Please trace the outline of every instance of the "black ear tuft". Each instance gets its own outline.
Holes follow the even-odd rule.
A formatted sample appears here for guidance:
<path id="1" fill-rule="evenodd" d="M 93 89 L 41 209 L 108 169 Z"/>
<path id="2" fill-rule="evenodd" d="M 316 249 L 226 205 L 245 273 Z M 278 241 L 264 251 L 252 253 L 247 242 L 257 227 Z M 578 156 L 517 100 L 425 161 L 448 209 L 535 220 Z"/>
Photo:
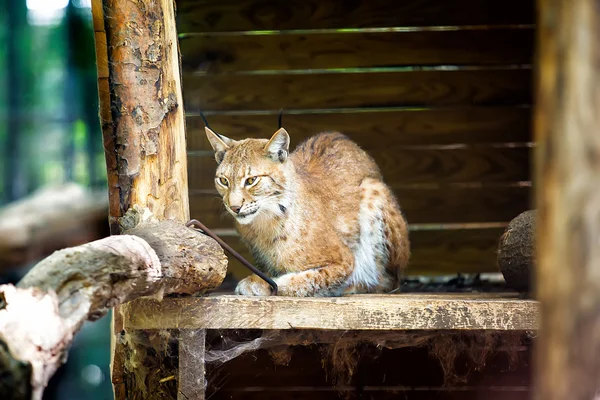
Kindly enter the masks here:
<path id="1" fill-rule="evenodd" d="M 283 150 L 279 150 L 277 153 L 277 157 L 279 162 L 284 162 L 286 160 L 287 156 L 287 151 Z"/>

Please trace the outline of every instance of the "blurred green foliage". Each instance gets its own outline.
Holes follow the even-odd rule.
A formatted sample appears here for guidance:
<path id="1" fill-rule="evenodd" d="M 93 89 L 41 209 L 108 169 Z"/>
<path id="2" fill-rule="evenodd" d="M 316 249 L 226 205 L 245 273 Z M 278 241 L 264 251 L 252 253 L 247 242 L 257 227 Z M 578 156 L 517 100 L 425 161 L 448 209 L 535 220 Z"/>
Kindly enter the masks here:
<path id="1" fill-rule="evenodd" d="M 97 80 L 93 28 L 89 4 L 84 0 L 71 0 L 65 8 L 67 0 L 0 0 L 0 205 L 20 198 L 45 185 L 70 181 L 93 187 L 106 186 L 106 175 L 98 110 Z M 54 376 L 45 394 L 44 399 L 96 400 L 113 398 L 109 372 L 110 353 L 109 316 L 86 326 L 77 336 L 69 354 L 68 362 Z"/>
<path id="2" fill-rule="evenodd" d="M 0 97 L 0 204 L 22 197 L 43 185 L 72 180 L 82 184 L 96 187 L 105 185 L 106 176 L 100 127 L 98 117 L 98 103 L 93 29 L 90 8 L 86 6 L 85 1 L 71 0 L 67 6 L 52 13 L 48 11 L 54 3 L 58 8 L 62 2 L 57 0 L 31 1 L 39 7 L 46 7 L 40 11 L 28 9 L 26 0 L 3 0 L 4 10 L 0 14 L 0 57 Z"/>

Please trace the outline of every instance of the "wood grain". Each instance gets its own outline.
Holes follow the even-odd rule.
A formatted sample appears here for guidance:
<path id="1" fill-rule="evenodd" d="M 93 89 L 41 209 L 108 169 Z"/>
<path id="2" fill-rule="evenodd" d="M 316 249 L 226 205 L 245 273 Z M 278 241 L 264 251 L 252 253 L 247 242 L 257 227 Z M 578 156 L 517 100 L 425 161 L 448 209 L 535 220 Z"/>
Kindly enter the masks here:
<path id="1" fill-rule="evenodd" d="M 378 149 L 370 152 L 383 174 L 385 182 L 394 188 L 401 185 L 427 183 L 498 182 L 530 181 L 529 170 L 529 148 L 515 147 L 517 148 L 476 148 L 438 149 Z M 214 174 L 216 170 L 216 163 L 212 154 L 203 156 L 190 156 L 188 160 L 189 176 L 189 188 L 194 189 L 214 189 Z"/>
<path id="2" fill-rule="evenodd" d="M 507 331 L 537 329 L 538 302 L 528 300 L 518 300 L 511 296 L 490 298 L 486 296 L 455 296 L 451 294 L 433 296 L 408 295 L 350 296 L 338 298 L 308 298 L 221 296 L 198 298 L 165 298 L 162 302 L 152 299 L 139 299 L 128 304 L 128 313 L 133 317 L 126 322 L 126 329 L 283 329 L 360 330 L 464 330 L 483 329 Z"/>
<path id="3" fill-rule="evenodd" d="M 245 35 L 217 35 L 185 36 L 180 39 L 183 69 L 187 72 L 202 71 L 210 73 L 219 73 L 241 71 L 381 67 L 416 65 L 451 65 L 528 64 L 532 62 L 534 35 L 533 29 L 480 30 L 435 31 L 421 32 L 377 32 L 371 33 L 355 32 L 303 34 Z"/>
<path id="4" fill-rule="evenodd" d="M 291 147 L 295 148 L 298 143 L 319 132 L 336 130 L 346 134 L 368 151 L 377 147 L 376 142 L 384 142 L 390 145 L 426 145 L 466 143 L 473 144 L 512 142 L 532 142 L 531 123 L 531 109 L 527 107 L 467 107 L 454 109 L 424 109 L 410 110 L 386 109 L 369 111 L 364 109 L 338 110 L 323 110 L 318 113 L 300 112 L 284 110 L 283 124 L 291 137 Z M 208 122 L 215 131 L 235 139 L 250 138 L 269 138 L 277 128 L 277 114 L 262 115 L 207 115 Z M 200 117 L 188 116 L 186 122 L 188 151 L 211 150 L 204 131 L 204 123 Z"/>
<path id="5" fill-rule="evenodd" d="M 367 399 L 372 400 L 396 400 L 400 398 L 404 400 L 484 400 L 530 400 L 531 393 L 527 390 L 519 390 L 520 387 L 503 390 L 496 387 L 492 390 L 471 390 L 463 388 L 459 389 L 418 388 L 412 389 L 405 387 L 384 386 L 383 388 L 369 388 Z M 345 398 L 340 396 L 335 388 L 307 390 L 300 388 L 274 390 L 264 389 L 260 387 L 253 387 L 249 390 L 245 388 L 240 390 L 220 390 L 210 397 L 213 400 L 269 400 L 292 399 L 302 400 L 306 399 L 315 400 L 327 400 Z M 343 390 L 341 396 L 364 396 L 365 390 L 353 387 L 348 390 Z M 281 368 L 276 371 L 281 374 Z"/>
<path id="6" fill-rule="evenodd" d="M 196 329 L 190 330 L 184 329 L 179 331 L 178 342 L 178 380 L 177 400 L 204 399 L 205 393 L 205 365 L 204 361 L 206 341 L 206 330 L 202 329 Z"/>
<path id="7" fill-rule="evenodd" d="M 191 32 L 241 31 L 250 30 L 326 29 L 378 27 L 411 26 L 501 24 L 531 24 L 535 22 L 534 1 L 507 0 L 500 2 L 494 2 L 483 0 L 407 0 L 400 2 L 391 2 L 387 0 L 367 0 L 347 2 L 341 2 L 334 0 L 294 0 L 290 1 L 224 0 L 218 2 L 207 0 L 177 0 L 178 18 L 178 31 L 182 33 Z"/>
<path id="8" fill-rule="evenodd" d="M 107 78 L 109 77 L 108 57 L 107 53 L 106 32 L 95 32 L 94 37 L 96 53 L 97 75 L 98 79 Z"/>
<path id="9" fill-rule="evenodd" d="M 348 72 L 285 74 L 205 76 L 187 74 L 183 75 L 184 95 L 187 111 L 244 110 L 264 110 L 354 107 L 382 107 L 403 106 L 412 107 L 484 105 L 505 105 L 528 104 L 531 100 L 531 71 L 527 69 L 485 69 L 481 70 L 444 70 L 381 72 Z"/>
<path id="10" fill-rule="evenodd" d="M 412 253 L 406 275 L 424 275 L 428 276 L 444 274 L 498 272 L 496 254 L 499 239 L 503 232 L 503 228 L 482 228 L 478 229 L 450 229 L 411 231 L 410 236 Z M 222 236 L 223 240 L 250 262 L 254 263 L 255 261 L 246 246 L 242 244 L 237 236 Z M 235 278 L 240 279 L 251 273 L 233 257 L 228 254 L 229 262 L 228 272 L 232 272 Z"/>
<path id="11" fill-rule="evenodd" d="M 180 78 L 179 57 L 172 2 L 168 0 L 155 1 L 139 0 L 123 3 L 116 0 L 104 0 L 103 9 L 111 13 L 104 16 L 107 31 L 108 59 L 110 95 L 108 104 L 102 102 L 101 109 L 111 109 L 112 122 L 103 132 L 109 187 L 111 233 L 118 233 L 118 219 L 134 204 L 146 206 L 160 219 L 174 218 L 184 222 L 189 219 L 189 210 L 187 188 L 187 170 L 184 114 Z M 132 39 L 130 23 L 137 20 L 144 29 Z M 162 16 L 160 23 L 156 23 L 156 15 Z M 147 55 L 141 61 L 139 54 Z M 150 22 L 142 23 L 146 18 Z M 126 41 L 128 46 L 121 46 Z"/>
<path id="12" fill-rule="evenodd" d="M 125 2 L 117 0 L 104 0 L 92 3 L 95 22 L 103 19 L 106 32 L 109 94 L 100 92 L 100 116 L 111 116 L 110 120 L 102 120 L 109 198 L 109 220 L 112 234 L 118 234 L 120 229 L 118 220 L 134 205 L 146 207 L 159 219 L 172 219 L 186 222 L 189 217 L 185 123 L 174 2 L 170 0 L 133 0 Z M 147 388 L 157 375 L 156 370 L 141 378 L 131 369 L 130 354 L 146 354 L 137 341 L 125 342 L 121 340 L 122 323 L 125 319 L 117 306 L 113 315 L 111 330 L 111 375 L 115 400 L 136 399 L 145 396 L 134 388 Z M 104 83 L 100 77 L 99 84 Z"/>
<path id="13" fill-rule="evenodd" d="M 408 187 L 397 189 L 394 192 L 409 223 L 466 223 L 489 222 L 508 222 L 522 212 L 530 208 L 530 198 L 531 188 L 501 185 L 489 187 L 473 188 L 454 187 L 456 186 L 437 188 L 418 188 Z M 231 216 L 225 212 L 221 199 L 215 189 L 212 193 L 191 193 L 190 198 L 190 214 L 193 218 L 198 219 L 211 229 L 233 227 L 233 221 Z"/>
<path id="14" fill-rule="evenodd" d="M 600 139 L 598 129 L 600 122 L 600 46 L 597 39 L 600 35 L 600 3 L 594 0 L 540 0 L 539 56 L 535 116 L 535 135 L 540 144 L 536 157 L 537 204 L 536 225 L 537 264 L 535 285 L 536 295 L 543 306 L 541 310 L 541 334 L 535 349 L 535 394 L 533 398 L 537 400 L 579 400 L 596 398 L 600 392 L 600 269 Z"/>

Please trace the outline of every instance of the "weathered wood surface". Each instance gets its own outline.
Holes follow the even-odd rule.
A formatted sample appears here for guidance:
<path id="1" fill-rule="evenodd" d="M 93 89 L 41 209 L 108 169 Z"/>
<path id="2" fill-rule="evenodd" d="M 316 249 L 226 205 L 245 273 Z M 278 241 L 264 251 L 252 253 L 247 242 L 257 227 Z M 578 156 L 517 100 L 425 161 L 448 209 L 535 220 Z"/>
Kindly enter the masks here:
<path id="1" fill-rule="evenodd" d="M 106 110 L 110 110 L 110 120 L 103 120 L 103 132 L 106 155 L 110 196 L 110 216 L 113 232 L 118 233 L 116 219 L 121 216 L 134 204 L 148 206 L 153 213 L 162 219 L 171 218 L 188 220 L 186 145 L 184 131 L 185 125 L 181 87 L 178 46 L 172 1 L 166 0 L 158 1 L 140 0 L 130 1 L 104 0 L 102 4 L 105 14 L 103 18 L 106 32 L 109 94 L 108 99 L 101 96 L 101 115 L 107 115 Z M 93 13 L 102 15 L 103 11 L 96 2 Z M 97 41 L 95 46 L 102 46 L 102 41 Z"/>
<path id="2" fill-rule="evenodd" d="M 530 69 L 499 68 L 490 67 L 485 69 L 451 70 L 393 70 L 352 72 L 332 71 L 327 72 L 293 73 L 203 76 L 185 73 L 183 79 L 186 107 L 188 111 L 263 110 L 357 107 L 378 107 L 405 106 L 410 107 L 482 105 L 493 106 L 528 104 L 531 100 L 532 73 Z"/>
<path id="3" fill-rule="evenodd" d="M 318 33 L 251 35 L 241 33 L 237 35 L 226 35 L 210 34 L 183 36 L 180 40 L 182 55 L 182 67 L 185 72 L 204 71 L 211 73 L 223 73 L 241 71 L 343 68 L 390 67 L 412 65 L 459 65 L 530 64 L 532 60 L 534 37 L 534 29 L 520 29 L 500 28 L 496 29 L 465 29 L 453 31 L 399 32 L 365 32 L 357 31 L 334 33 Z"/>
<path id="4" fill-rule="evenodd" d="M 402 210 L 411 224 L 432 223 L 465 223 L 506 222 L 511 220 L 530 206 L 530 200 L 531 188 L 527 186 L 514 186 L 500 185 L 498 186 L 466 188 L 453 186 L 426 188 L 403 187 L 394 191 Z M 222 200 L 215 190 L 200 193 L 196 193 L 190 188 L 190 213 L 192 217 L 201 220 L 209 229 L 228 228 L 233 227 L 233 219 L 225 211 Z"/>
<path id="5" fill-rule="evenodd" d="M 63 363 L 72 340 L 85 321 L 94 321 L 105 315 L 110 308 L 142 296 L 156 295 L 160 297 L 173 293 L 197 294 L 217 287 L 225 276 L 227 261 L 222 249 L 211 239 L 175 221 L 154 221 L 147 210 L 140 212 L 128 212 L 123 235 L 115 235 L 80 246 L 57 251 L 33 267 L 17 286 L 1 284 L 0 341 L 9 353 L 2 352 L 0 365 L 7 366 L 6 356 L 31 366 L 30 388 L 32 395 L 25 393 L 0 393 L 1 398 L 29 399 L 41 399 L 45 387 L 57 368 Z M 2 371 L 3 383 L 14 371 L 10 369 Z"/>
<path id="6" fill-rule="evenodd" d="M 291 134 L 291 148 L 295 148 L 298 143 L 319 132 L 335 130 L 346 134 L 367 150 L 375 149 L 381 141 L 387 146 L 470 144 L 485 144 L 509 142 L 532 142 L 531 121 L 531 109 L 527 107 L 464 107 L 466 108 L 416 109 L 396 109 L 392 108 L 372 110 L 357 108 L 353 109 L 295 110 L 284 110 L 283 121 L 287 131 Z M 271 113 L 259 115 L 221 114 L 205 113 L 210 126 L 217 132 L 233 138 L 268 138 L 277 127 L 278 109 Z M 190 112 L 186 119 L 188 151 L 212 150 L 205 133 L 202 119 Z"/>
<path id="7" fill-rule="evenodd" d="M 470 387 L 456 389 L 421 387 L 391 386 L 368 387 L 365 391 L 354 388 L 345 388 L 340 395 L 335 388 L 325 389 L 320 390 L 312 387 L 296 387 L 292 389 L 284 388 L 277 390 L 271 390 L 255 386 L 245 389 L 224 391 L 212 396 L 211 400 L 278 400 L 284 398 L 319 400 L 344 399 L 348 396 L 361 396 L 367 390 L 369 400 L 395 400 L 399 398 L 406 400 L 480 400 L 484 398 L 488 400 L 529 400 L 531 395 L 526 387 L 518 387 L 503 389 L 495 388 L 491 390 L 476 390 Z"/>
<path id="8" fill-rule="evenodd" d="M 306 298 L 222 296 L 195 298 L 165 299 L 161 302 L 151 299 L 144 299 L 126 304 L 130 317 L 125 323 L 126 329 L 300 329 L 347 330 L 466 330 L 479 329 L 502 330 L 536 330 L 538 306 L 534 301 L 516 299 L 509 295 L 456 295 L 452 294 L 428 295 L 370 295 L 335 298 Z"/>
<path id="9" fill-rule="evenodd" d="M 387 184 L 394 188 L 409 184 L 432 183 L 447 183 L 484 182 L 488 183 L 497 182 L 507 182 L 530 181 L 530 174 L 529 157 L 531 149 L 527 147 L 519 147 L 497 148 L 492 147 L 474 148 L 465 148 L 459 145 L 459 148 L 441 149 L 420 148 L 407 150 L 391 148 L 368 152 L 375 160 L 381 171 Z M 190 156 L 188 160 L 188 166 L 190 174 L 190 188 L 197 189 L 214 189 L 214 174 L 217 166 L 213 156 L 208 154 L 204 156 Z"/>
<path id="10" fill-rule="evenodd" d="M 184 109 L 181 85 L 180 59 L 175 20 L 174 2 L 170 0 L 151 1 L 145 0 L 122 1 L 118 0 L 96 0 L 91 3 L 97 47 L 103 45 L 102 34 L 106 37 L 107 55 L 106 66 L 98 64 L 99 73 L 107 67 L 108 77 L 98 76 L 100 111 L 108 178 L 111 232 L 119 233 L 118 218 L 134 205 L 147 206 L 158 219 L 189 220 Z M 122 323 L 121 311 L 118 307 L 113 314 L 111 350 L 111 378 L 116 399 L 132 399 L 145 394 L 135 388 L 148 388 L 155 376 L 139 377 L 136 368 L 130 368 L 126 358 L 148 354 L 141 344 L 121 341 Z M 97 49 L 99 55 L 103 50 Z"/>
<path id="11" fill-rule="evenodd" d="M 178 355 L 178 375 L 177 379 L 178 383 L 177 400 L 202 399 L 204 395 L 206 382 L 204 360 L 205 350 L 206 330 L 202 329 L 184 329 L 179 331 L 178 342 L 179 346 Z"/>
<path id="12" fill-rule="evenodd" d="M 448 0 L 444 1 L 432 0 L 411 0 L 393 3 L 392 9 L 388 0 L 368 0 L 349 2 L 341 2 L 334 0 L 259 1 L 255 0 L 227 0 L 216 2 L 208 0 L 177 0 L 178 20 L 178 29 L 180 33 L 257 30 L 325 29 L 379 27 L 454 25 L 522 24 L 533 24 L 535 20 L 534 1 L 507 0 L 500 2 L 480 0 Z"/>
<path id="13" fill-rule="evenodd" d="M 497 261 L 497 254 L 498 242 L 504 230 L 502 227 L 487 227 L 466 229 L 456 228 L 452 229 L 416 230 L 410 231 L 411 247 L 411 257 L 406 275 L 443 275 L 459 273 L 473 273 L 498 272 Z M 256 262 L 247 247 L 241 243 L 239 237 L 229 234 L 220 234 L 221 238 L 242 256 L 252 262 Z M 228 271 L 233 273 L 235 279 L 240 279 L 250 274 L 249 270 L 233 257 L 228 255 L 229 261 Z"/>
<path id="14" fill-rule="evenodd" d="M 27 263 L 35 262 L 57 250 L 82 244 L 108 235 L 108 222 L 107 218 L 108 200 L 105 193 L 92 192 L 74 183 L 45 187 L 25 198 L 7 205 L 0 210 L 0 270 L 18 267 L 25 267 Z"/>
<path id="15" fill-rule="evenodd" d="M 537 206 L 537 254 L 536 295 L 542 304 L 540 334 L 536 345 L 536 391 L 534 400 L 579 400 L 597 398 L 600 390 L 600 267 L 600 139 L 599 131 L 600 117 L 600 6 L 597 0 L 541 0 L 539 22 L 539 63 L 537 83 L 535 122 L 535 136 L 540 145 L 536 160 L 536 179 L 538 183 Z"/>

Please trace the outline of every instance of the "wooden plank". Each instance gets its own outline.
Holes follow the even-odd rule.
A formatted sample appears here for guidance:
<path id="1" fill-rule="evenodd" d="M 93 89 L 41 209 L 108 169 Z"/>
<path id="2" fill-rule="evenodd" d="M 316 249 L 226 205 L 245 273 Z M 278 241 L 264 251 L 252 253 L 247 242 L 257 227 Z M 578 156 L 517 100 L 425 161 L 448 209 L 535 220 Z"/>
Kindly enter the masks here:
<path id="1" fill-rule="evenodd" d="M 440 184 L 446 183 L 479 182 L 510 182 L 530 180 L 529 172 L 530 166 L 529 154 L 531 149 L 526 147 L 502 148 L 487 148 L 430 149 L 398 149 L 378 150 L 370 152 L 383 174 L 385 182 L 393 188 L 408 184 L 429 183 L 434 182 Z M 214 176 L 216 169 L 216 162 L 211 154 L 201 156 L 190 156 L 188 160 L 189 175 L 190 189 L 214 189 Z"/>
<path id="2" fill-rule="evenodd" d="M 467 330 L 481 329 L 506 331 L 537 329 L 538 302 L 530 300 L 519 300 L 507 295 L 503 297 L 480 296 L 475 294 L 469 296 L 400 294 L 396 295 L 369 295 L 326 298 L 250 297 L 229 295 L 198 298 L 166 298 L 161 301 L 148 298 L 134 301 L 127 304 L 131 318 L 125 321 L 125 329 L 283 329 L 362 330 Z"/>
<path id="3" fill-rule="evenodd" d="M 530 198 L 531 188 L 526 186 L 510 186 L 503 185 L 499 186 L 473 188 L 467 187 L 417 188 L 407 187 L 395 190 L 395 194 L 405 215 L 410 223 L 466 223 L 489 222 L 508 222 L 522 212 L 530 209 Z M 211 229 L 233 227 L 232 218 L 225 211 L 220 198 L 216 190 L 210 193 L 191 193 L 190 198 L 190 213 L 192 217 L 198 219 Z"/>
<path id="4" fill-rule="evenodd" d="M 205 365 L 204 361 L 206 337 L 206 330 L 202 329 L 185 329 L 179 331 L 178 344 L 178 369 L 177 400 L 187 400 L 191 399 L 198 400 L 205 400 Z"/>
<path id="5" fill-rule="evenodd" d="M 465 143 L 475 144 L 511 142 L 532 142 L 531 123 L 531 109 L 527 107 L 467 107 L 455 109 L 391 109 L 369 110 L 361 109 L 339 110 L 321 110 L 315 113 L 291 110 L 284 110 L 283 123 L 291 138 L 291 147 L 295 148 L 298 143 L 319 132 L 336 130 L 344 133 L 356 141 L 366 150 L 371 150 L 376 147 L 375 143 L 383 141 L 395 145 L 425 145 Z M 278 127 L 276 114 L 251 115 L 218 115 L 207 115 L 210 126 L 218 132 L 233 138 L 269 138 Z M 188 150 L 211 150 L 204 129 L 204 124 L 200 116 L 188 116 L 186 120 Z"/>
<path id="6" fill-rule="evenodd" d="M 531 24 L 535 22 L 534 1 L 506 0 L 499 2 L 480 0 L 407 0 L 400 2 L 391 2 L 387 0 L 368 0 L 348 2 L 341 2 L 334 0 L 298 0 L 288 1 L 224 0 L 216 2 L 209 0 L 177 0 L 178 18 L 178 31 L 182 33 L 191 32 L 203 32 L 263 30 L 316 29 L 327 29 L 407 26 L 515 24 Z"/>
<path id="7" fill-rule="evenodd" d="M 98 79 L 109 78 L 108 54 L 107 53 L 106 32 L 94 32 L 95 43 L 96 57 L 97 71 L 97 75 Z"/>
<path id="8" fill-rule="evenodd" d="M 91 0 L 92 16 L 94 32 L 105 32 L 104 21 L 104 15 L 102 7 L 102 0 Z"/>
<path id="9" fill-rule="evenodd" d="M 412 254 L 406 274 L 411 275 L 423 275 L 428 276 L 444 274 L 498 272 L 496 261 L 496 256 L 498 241 L 504 230 L 503 228 L 482 228 L 478 229 L 448 229 L 411 231 L 410 236 Z M 223 240 L 250 262 L 256 263 L 247 247 L 243 245 L 237 236 L 222 236 Z M 228 271 L 232 273 L 236 279 L 241 279 L 251 273 L 233 257 L 228 254 L 229 262 Z"/>
<path id="10" fill-rule="evenodd" d="M 264 110 L 355 107 L 417 107 L 482 105 L 491 106 L 527 104 L 531 101 L 531 70 L 527 69 L 499 69 L 436 70 L 406 71 L 341 72 L 336 70 L 327 72 L 253 75 L 232 75 L 206 76 L 187 74 L 183 75 L 184 98 L 187 111 L 250 110 Z"/>
<path id="11" fill-rule="evenodd" d="M 370 400 L 395 400 L 399 399 L 406 400 L 479 400 L 483 399 L 490 400 L 530 400 L 532 394 L 527 390 L 510 389 L 504 390 L 492 389 L 468 390 L 470 389 L 453 390 L 434 388 L 428 390 L 421 388 L 409 389 L 411 388 L 390 386 L 379 389 L 369 388 L 365 390 L 358 388 L 343 390 L 341 395 L 334 387 L 328 390 L 324 389 L 304 390 L 297 388 L 274 390 L 268 390 L 258 387 L 253 387 L 249 389 L 217 391 L 210 399 L 215 400 L 278 400 L 283 399 L 306 400 L 325 400 L 366 397 Z"/>
<path id="12" fill-rule="evenodd" d="M 533 29 L 506 29 L 499 29 L 411 32 L 357 32 L 297 34 L 249 35 L 202 35 L 184 36 L 180 40 L 183 70 L 187 72 L 202 71 L 217 73 L 241 71 L 380 67 L 415 65 L 449 65 L 530 64 L 532 60 L 534 37 Z"/>
<path id="13" fill-rule="evenodd" d="M 537 203 L 538 209 L 536 251 L 538 256 L 535 281 L 536 296 L 543 305 L 541 317 L 541 331 L 545 333 L 537 340 L 534 359 L 536 370 L 534 400 L 578 400 L 598 398 L 600 391 L 600 276 L 600 147 L 600 47 L 598 40 L 600 33 L 600 3 L 595 0 L 540 0 L 539 65 L 537 78 L 536 137 L 541 146 L 536 159 Z"/>

